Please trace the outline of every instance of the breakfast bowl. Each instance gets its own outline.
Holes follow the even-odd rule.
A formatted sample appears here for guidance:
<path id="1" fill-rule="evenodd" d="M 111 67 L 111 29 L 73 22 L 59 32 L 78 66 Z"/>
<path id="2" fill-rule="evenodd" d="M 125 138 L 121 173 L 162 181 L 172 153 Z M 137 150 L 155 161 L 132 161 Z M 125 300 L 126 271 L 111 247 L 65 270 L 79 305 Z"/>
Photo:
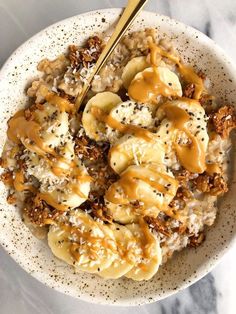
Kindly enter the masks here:
<path id="1" fill-rule="evenodd" d="M 18 209 L 11 204 L 7 203 L 8 190 L 1 182 L 0 211 L 0 243 L 13 259 L 31 275 L 48 286 L 66 294 L 88 302 L 103 304 L 124 305 L 140 305 L 160 300 L 177 292 L 189 286 L 207 274 L 218 262 L 227 251 L 233 247 L 235 241 L 236 221 L 235 223 L 236 211 L 234 199 L 235 178 L 234 163 L 235 150 L 232 146 L 228 164 L 229 191 L 219 199 L 217 216 L 213 226 L 207 230 L 205 241 L 198 247 L 184 250 L 174 254 L 172 259 L 160 267 L 156 275 L 147 281 L 134 281 L 124 277 L 114 280 L 101 278 L 93 273 L 77 272 L 53 255 L 45 240 L 37 239 L 26 226 Z M 16 50 L 1 69 L 0 76 L 1 123 L 0 130 L 2 151 L 7 135 L 7 122 L 17 110 L 23 109 L 28 101 L 26 90 L 39 75 L 37 68 L 39 61 L 45 58 L 52 59 L 65 52 L 69 45 L 80 45 L 89 37 L 97 34 L 106 37 L 110 35 L 121 13 L 121 9 L 110 9 L 90 12 L 61 21 L 45 29 L 30 39 Z M 222 105 L 228 104 L 235 105 L 236 93 L 236 73 L 235 68 L 231 61 L 219 47 L 210 39 L 195 29 L 167 17 L 144 11 L 136 19 L 131 27 L 130 31 L 137 31 L 149 28 L 156 29 L 158 37 L 170 40 L 185 64 L 192 65 L 206 74 L 210 91 Z"/>

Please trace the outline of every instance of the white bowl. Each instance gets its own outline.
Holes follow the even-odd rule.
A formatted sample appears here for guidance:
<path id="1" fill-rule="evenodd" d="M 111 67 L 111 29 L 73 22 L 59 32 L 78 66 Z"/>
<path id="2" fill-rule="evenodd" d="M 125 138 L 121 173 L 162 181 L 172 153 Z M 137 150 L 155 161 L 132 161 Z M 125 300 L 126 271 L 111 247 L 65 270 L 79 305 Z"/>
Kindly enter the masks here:
<path id="1" fill-rule="evenodd" d="M 73 269 L 54 257 L 46 243 L 36 239 L 30 232 L 24 224 L 17 209 L 6 202 L 7 191 L 4 185 L 0 182 L 0 242 L 13 259 L 18 263 L 30 274 L 50 287 L 67 294 L 94 303 L 125 305 L 135 305 L 153 302 L 168 296 L 188 286 L 207 274 L 233 244 L 235 237 L 236 224 L 235 220 L 236 214 L 233 190 L 236 182 L 235 171 L 231 166 L 230 190 L 219 203 L 219 211 L 216 223 L 207 233 L 207 238 L 203 245 L 196 249 L 187 249 L 175 255 L 169 262 L 159 269 L 158 273 L 148 282 L 136 282 L 125 278 L 117 280 L 105 280 L 93 275 L 84 273 L 74 274 Z M 17 110 L 25 105 L 26 99 L 25 91 L 30 82 L 39 74 L 36 69 L 37 63 L 44 58 L 53 58 L 65 51 L 69 44 L 81 44 L 87 37 L 96 33 L 111 31 L 121 11 L 120 9 L 110 9 L 91 12 L 70 18 L 53 25 L 40 32 L 17 49 L 7 61 L 0 72 L 0 112 L 1 122 L 0 126 L 1 150 L 6 139 L 7 120 Z M 132 30 L 138 30 L 148 27 L 155 27 L 161 37 L 168 37 L 172 39 L 173 44 L 187 63 L 196 64 L 199 69 L 204 69 L 212 83 L 212 93 L 224 102 L 234 104 L 236 99 L 236 70 L 220 48 L 210 39 L 198 31 L 167 17 L 148 12 L 142 12 L 132 25 Z"/>

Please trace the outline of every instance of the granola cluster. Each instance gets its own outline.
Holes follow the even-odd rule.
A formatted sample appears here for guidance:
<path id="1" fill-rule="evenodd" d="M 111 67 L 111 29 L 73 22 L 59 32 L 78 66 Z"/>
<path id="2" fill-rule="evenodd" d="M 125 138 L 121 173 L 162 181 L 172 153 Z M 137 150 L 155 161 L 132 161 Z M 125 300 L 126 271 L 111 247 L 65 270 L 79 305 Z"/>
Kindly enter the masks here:
<path id="1" fill-rule="evenodd" d="M 103 43 L 101 39 L 97 36 L 93 36 L 88 39 L 84 47 L 80 48 L 80 47 L 74 45 L 70 45 L 69 48 L 68 58 L 69 58 L 71 66 L 76 69 L 77 68 L 82 64 L 86 68 L 93 63 L 95 63 L 98 59 L 102 51 L 103 47 Z"/>
<path id="2" fill-rule="evenodd" d="M 211 118 L 215 131 L 224 138 L 227 138 L 232 130 L 236 128 L 236 115 L 235 108 L 232 106 L 224 106 L 220 108 L 216 112 L 212 113 Z"/>

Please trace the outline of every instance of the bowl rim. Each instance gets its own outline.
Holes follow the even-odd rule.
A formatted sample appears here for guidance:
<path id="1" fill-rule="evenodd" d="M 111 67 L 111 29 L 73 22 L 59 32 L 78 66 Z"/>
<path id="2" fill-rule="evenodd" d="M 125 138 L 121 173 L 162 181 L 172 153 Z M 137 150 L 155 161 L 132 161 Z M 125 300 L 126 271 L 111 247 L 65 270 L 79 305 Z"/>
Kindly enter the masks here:
<path id="1" fill-rule="evenodd" d="M 0 69 L 0 82 L 3 80 L 8 69 L 8 66 L 14 59 L 25 45 L 31 41 L 36 39 L 41 35 L 51 28 L 79 17 L 87 17 L 91 15 L 111 13 L 117 14 L 117 18 L 121 13 L 124 8 L 106 8 L 104 9 L 100 9 L 89 11 L 66 18 L 58 21 L 44 28 L 18 46 L 4 62 Z M 200 267 L 197 272 L 196 276 L 189 282 L 182 283 L 178 290 L 170 290 L 155 298 L 150 301 L 138 303 L 140 305 L 142 305 L 158 301 L 164 299 L 181 291 L 195 283 L 212 271 L 212 269 L 216 267 L 227 253 L 236 246 L 236 233 L 232 238 L 227 247 L 225 246 L 218 255 L 218 259 L 210 260 L 213 258 L 208 258 L 207 264 L 204 268 Z M 146 10 L 142 10 L 142 14 L 150 14 L 165 20 L 166 21 L 175 22 L 182 28 L 184 27 L 187 32 L 194 32 L 199 35 L 199 39 L 216 52 L 217 56 L 222 60 L 222 63 L 230 65 L 232 72 L 236 72 L 236 64 L 232 58 L 213 40 L 200 31 L 195 28 L 168 16 Z M 62 289 L 57 287 L 55 288 L 44 279 L 40 279 L 37 273 L 30 273 L 26 262 L 24 265 L 19 259 L 16 253 L 13 253 L 1 244 L 5 241 L 0 237 L 0 245 L 9 256 L 25 271 L 34 278 L 43 284 L 59 292 L 64 293 Z M 79 297 L 71 296 L 80 300 L 96 304 L 103 304 L 117 306 L 136 306 L 138 305 L 129 299 L 121 302 L 120 300 L 114 304 L 110 301 L 104 300 L 92 300 L 87 296 L 83 295 Z M 71 295 L 66 293 L 67 295 Z"/>

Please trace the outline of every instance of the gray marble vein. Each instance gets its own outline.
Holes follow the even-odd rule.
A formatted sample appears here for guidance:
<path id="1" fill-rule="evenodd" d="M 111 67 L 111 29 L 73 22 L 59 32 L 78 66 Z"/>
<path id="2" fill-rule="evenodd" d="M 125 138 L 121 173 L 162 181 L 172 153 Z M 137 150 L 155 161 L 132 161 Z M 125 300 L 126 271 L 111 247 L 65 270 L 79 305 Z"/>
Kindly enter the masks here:
<path id="1" fill-rule="evenodd" d="M 95 305 L 83 302 L 57 292 L 45 286 L 31 277 L 23 270 L 0 247 L 0 314 L 62 314 L 66 313 L 73 314 L 83 313 L 90 314 L 114 314 L 118 313 L 129 314 L 137 313 L 144 314 L 236 314 L 235 292 L 236 288 L 236 269 L 235 265 L 236 255 L 235 249 L 229 253 L 213 271 L 194 285 L 160 302 L 140 307 L 125 308 Z M 0 66 L 15 49 L 28 38 L 45 27 L 61 19 L 91 10 L 102 8 L 125 6 L 126 0 L 20 0 L 0 0 Z M 172 17 L 198 29 L 214 40 L 236 61 L 236 0 L 230 0 L 150 0 L 146 6 L 147 10 L 158 12 Z"/>

